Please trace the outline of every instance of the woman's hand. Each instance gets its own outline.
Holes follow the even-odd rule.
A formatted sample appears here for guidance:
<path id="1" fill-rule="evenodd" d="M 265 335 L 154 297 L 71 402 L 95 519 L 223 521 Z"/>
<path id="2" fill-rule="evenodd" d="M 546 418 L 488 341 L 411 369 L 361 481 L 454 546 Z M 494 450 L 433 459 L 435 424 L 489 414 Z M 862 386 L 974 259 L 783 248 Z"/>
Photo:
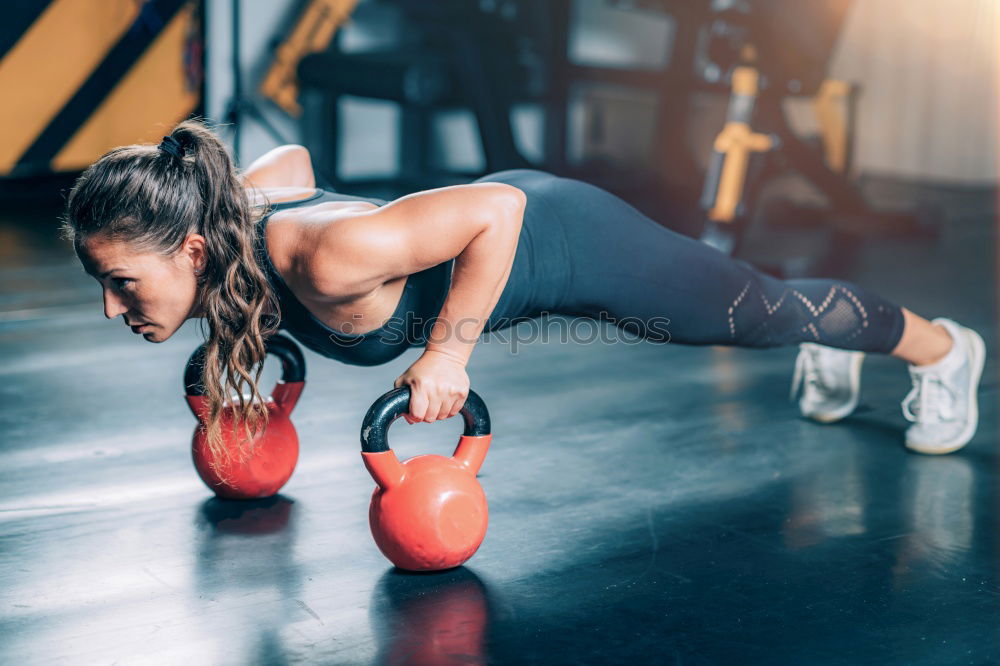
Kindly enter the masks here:
<path id="1" fill-rule="evenodd" d="M 425 350 L 421 357 L 404 372 L 394 383 L 394 389 L 409 385 L 410 391 L 409 413 L 403 415 L 409 424 L 422 421 L 429 422 L 450 418 L 459 412 L 467 399 L 470 387 L 470 382 L 463 362 L 447 353 L 431 350 Z"/>

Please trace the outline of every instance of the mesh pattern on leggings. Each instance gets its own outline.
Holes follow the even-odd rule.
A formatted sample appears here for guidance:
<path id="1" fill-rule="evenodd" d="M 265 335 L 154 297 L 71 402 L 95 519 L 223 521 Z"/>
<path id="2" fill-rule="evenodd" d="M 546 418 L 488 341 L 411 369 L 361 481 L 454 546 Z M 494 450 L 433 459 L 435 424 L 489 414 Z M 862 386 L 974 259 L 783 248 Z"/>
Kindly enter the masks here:
<path id="1" fill-rule="evenodd" d="M 817 279 L 780 280 L 761 274 L 753 274 L 733 299 L 727 312 L 731 342 L 739 346 L 766 347 L 811 342 L 838 348 L 887 353 L 895 347 L 902 333 L 903 317 L 899 307 L 855 285 L 841 281 Z"/>

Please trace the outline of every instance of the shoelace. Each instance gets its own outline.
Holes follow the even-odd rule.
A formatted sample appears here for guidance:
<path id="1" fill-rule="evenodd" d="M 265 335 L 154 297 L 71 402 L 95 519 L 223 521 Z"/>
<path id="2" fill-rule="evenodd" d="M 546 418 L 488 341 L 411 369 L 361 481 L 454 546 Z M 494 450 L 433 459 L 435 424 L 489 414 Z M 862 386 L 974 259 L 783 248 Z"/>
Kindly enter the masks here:
<path id="1" fill-rule="evenodd" d="M 904 416 L 908 421 L 927 424 L 940 423 L 955 420 L 955 405 L 957 401 L 957 394 L 939 375 L 928 373 L 919 375 L 911 375 L 913 386 L 902 402 L 902 411 Z"/>
<path id="2" fill-rule="evenodd" d="M 806 387 L 816 387 L 820 389 L 827 388 L 824 382 L 819 369 L 820 364 L 818 358 L 821 350 L 810 348 L 803 348 L 804 353 L 800 353 L 797 357 L 795 366 L 790 394 L 790 400 L 794 400 L 798 392 L 799 386 L 804 382 Z"/>

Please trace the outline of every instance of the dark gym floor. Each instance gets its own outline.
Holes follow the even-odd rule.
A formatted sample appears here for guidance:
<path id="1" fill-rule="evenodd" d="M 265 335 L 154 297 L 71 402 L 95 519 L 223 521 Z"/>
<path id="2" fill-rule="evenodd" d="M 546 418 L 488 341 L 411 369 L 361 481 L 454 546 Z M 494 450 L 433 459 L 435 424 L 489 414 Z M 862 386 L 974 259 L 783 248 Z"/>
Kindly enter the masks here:
<path id="1" fill-rule="evenodd" d="M 796 349 L 753 350 L 636 343 L 530 342 L 516 348 L 497 339 L 479 344 L 469 368 L 472 385 L 490 407 L 495 439 L 480 476 L 491 508 L 489 531 L 478 553 L 462 568 L 430 576 L 398 573 L 378 552 L 368 531 L 367 507 L 373 483 L 360 462 L 358 428 L 367 406 L 420 354 L 415 349 L 386 367 L 346 367 L 307 352 L 307 387 L 293 416 L 303 445 L 298 469 L 279 497 L 253 504 L 214 501 L 191 467 L 189 447 L 194 421 L 180 394 L 183 364 L 199 340 L 194 321 L 164 345 L 151 345 L 102 315 L 98 286 L 52 238 L 54 223 L 48 211 L 0 213 L 0 374 L 2 381 L 0 484 L 0 663 L 364 664 L 369 663 L 989 663 L 1000 661 L 1000 497 L 997 492 L 997 364 L 991 354 L 981 390 L 979 434 L 962 452 L 937 458 L 906 452 L 899 402 L 910 388 L 905 366 L 895 359 L 869 356 L 864 367 L 862 404 L 854 417 L 827 427 L 801 420 L 787 396 Z M 889 186 L 882 195 L 937 202 L 948 212 L 938 240 L 877 240 L 864 247 L 851 278 L 925 316 L 950 316 L 979 330 L 995 350 L 995 192 Z M 428 425 L 395 424 L 390 440 L 400 456 L 450 452 L 462 427 L 457 419 Z M 266 387 L 274 382 L 277 362 L 268 361 Z M 517 335 L 530 338 L 530 324 L 520 324 Z"/>

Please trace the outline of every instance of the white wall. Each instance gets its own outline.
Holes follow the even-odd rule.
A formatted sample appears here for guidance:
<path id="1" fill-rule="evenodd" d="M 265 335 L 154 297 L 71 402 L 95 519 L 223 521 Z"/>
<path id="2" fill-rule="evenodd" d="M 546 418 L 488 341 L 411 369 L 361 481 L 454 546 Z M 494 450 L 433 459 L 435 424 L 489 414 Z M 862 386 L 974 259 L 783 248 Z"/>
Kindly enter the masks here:
<path id="1" fill-rule="evenodd" d="M 855 163 L 859 171 L 922 179 L 972 184 L 997 182 L 1000 111 L 998 107 L 998 81 L 1000 77 L 1000 3 L 995 0 L 855 0 L 832 63 L 833 75 L 862 84 Z"/>

